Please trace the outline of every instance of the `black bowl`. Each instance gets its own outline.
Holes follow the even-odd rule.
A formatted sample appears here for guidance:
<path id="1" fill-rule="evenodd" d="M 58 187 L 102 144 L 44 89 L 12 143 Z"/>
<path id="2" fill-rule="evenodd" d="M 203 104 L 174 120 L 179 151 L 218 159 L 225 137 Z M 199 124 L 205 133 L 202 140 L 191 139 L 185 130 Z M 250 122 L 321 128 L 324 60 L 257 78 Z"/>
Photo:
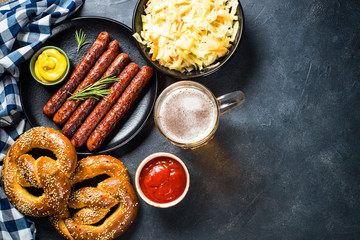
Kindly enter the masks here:
<path id="1" fill-rule="evenodd" d="M 236 36 L 234 41 L 229 49 L 228 53 L 216 61 L 220 63 L 216 67 L 199 70 L 194 70 L 190 72 L 181 72 L 174 70 L 172 70 L 159 64 L 159 61 L 151 61 L 151 54 L 149 53 L 150 49 L 137 41 L 137 45 L 141 53 L 151 65 L 153 65 L 158 71 L 162 73 L 170 76 L 177 79 L 194 79 L 202 77 L 207 76 L 217 71 L 227 62 L 228 62 L 236 50 L 240 42 L 243 33 L 244 25 L 244 16 L 242 7 L 240 1 L 239 2 L 237 13 L 240 21 L 239 24 L 239 29 Z M 144 14 L 145 6 L 148 0 L 138 0 L 133 15 L 133 21 L 132 25 L 134 34 L 135 33 L 141 34 L 140 33 L 142 30 L 142 26 L 141 15 Z"/>

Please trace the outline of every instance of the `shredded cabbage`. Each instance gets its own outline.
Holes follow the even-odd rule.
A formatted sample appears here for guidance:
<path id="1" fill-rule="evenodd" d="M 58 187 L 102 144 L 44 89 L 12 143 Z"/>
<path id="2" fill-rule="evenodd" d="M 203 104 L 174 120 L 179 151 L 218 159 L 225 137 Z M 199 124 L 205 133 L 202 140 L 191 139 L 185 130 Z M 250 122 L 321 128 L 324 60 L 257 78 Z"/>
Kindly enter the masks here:
<path id="1" fill-rule="evenodd" d="M 145 15 L 141 15 L 143 27 L 142 32 L 134 34 L 135 39 L 149 48 L 153 61 L 157 60 L 163 66 L 182 72 L 210 67 L 219 58 L 225 55 L 234 40 L 239 28 L 239 20 L 236 14 L 236 10 L 238 6 L 238 0 L 148 0 L 145 10 Z"/>

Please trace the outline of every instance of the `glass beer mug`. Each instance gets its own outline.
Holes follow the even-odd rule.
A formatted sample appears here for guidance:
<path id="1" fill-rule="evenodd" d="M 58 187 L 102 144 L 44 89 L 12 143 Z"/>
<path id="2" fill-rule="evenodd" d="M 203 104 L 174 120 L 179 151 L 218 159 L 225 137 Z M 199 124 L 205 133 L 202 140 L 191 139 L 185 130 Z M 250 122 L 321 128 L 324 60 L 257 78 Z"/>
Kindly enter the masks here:
<path id="1" fill-rule="evenodd" d="M 237 91 L 226 94 L 216 98 L 210 90 L 200 83 L 193 81 L 179 81 L 168 86 L 159 96 L 156 101 L 154 108 L 154 117 L 155 123 L 161 134 L 173 144 L 185 149 L 193 149 L 204 145 L 213 138 L 215 132 L 218 126 L 220 115 L 239 105 L 245 101 L 245 94 L 241 91 Z"/>

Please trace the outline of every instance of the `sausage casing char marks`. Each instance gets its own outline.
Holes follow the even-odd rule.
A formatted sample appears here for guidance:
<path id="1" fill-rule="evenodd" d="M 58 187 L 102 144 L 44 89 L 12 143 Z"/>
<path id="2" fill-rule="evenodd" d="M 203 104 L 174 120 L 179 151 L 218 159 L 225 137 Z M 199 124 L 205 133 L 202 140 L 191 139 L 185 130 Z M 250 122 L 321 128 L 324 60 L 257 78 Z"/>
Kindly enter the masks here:
<path id="1" fill-rule="evenodd" d="M 143 66 L 138 73 L 130 83 L 121 96 L 104 118 L 95 129 L 90 136 L 87 142 L 87 146 L 90 151 L 92 151 L 100 147 L 105 140 L 122 118 L 139 95 L 141 91 L 149 81 L 153 74 L 153 69 L 147 66 Z"/>
<path id="2" fill-rule="evenodd" d="M 74 70 L 68 81 L 54 94 L 44 107 L 43 111 L 47 116 L 52 117 L 76 88 L 85 77 L 90 70 L 93 66 L 98 58 L 105 50 L 110 40 L 110 35 L 106 32 L 101 32 L 98 36 L 95 42 L 85 55 L 83 58 Z"/>
<path id="3" fill-rule="evenodd" d="M 71 116 L 62 129 L 62 133 L 69 138 L 71 138 L 82 123 L 96 105 L 100 101 L 93 98 L 88 98 L 80 104 L 80 105 Z M 128 55 L 124 53 L 120 53 L 111 64 L 103 75 L 102 77 L 111 76 L 118 76 L 128 63 L 129 63 L 130 59 Z M 110 87 L 110 83 L 107 87 Z"/>
<path id="4" fill-rule="evenodd" d="M 85 79 L 79 85 L 74 92 L 74 94 L 78 92 L 87 86 L 98 81 L 105 72 L 117 55 L 119 51 L 119 45 L 117 40 L 113 40 L 108 46 L 108 48 L 100 57 L 96 62 L 94 66 L 87 75 Z M 56 124 L 60 125 L 64 124 L 80 104 L 83 100 L 67 100 L 60 108 L 56 113 L 53 118 L 53 120 Z"/>
<path id="5" fill-rule="evenodd" d="M 109 90 L 110 90 L 110 94 L 109 94 L 97 104 L 95 108 L 81 125 L 72 138 L 71 141 L 74 146 L 79 147 L 83 145 L 87 140 L 90 135 L 96 126 L 110 109 L 119 97 L 129 83 L 135 76 L 139 70 L 138 65 L 134 63 L 130 63 L 124 69 L 119 76 L 119 81 L 114 83 Z"/>

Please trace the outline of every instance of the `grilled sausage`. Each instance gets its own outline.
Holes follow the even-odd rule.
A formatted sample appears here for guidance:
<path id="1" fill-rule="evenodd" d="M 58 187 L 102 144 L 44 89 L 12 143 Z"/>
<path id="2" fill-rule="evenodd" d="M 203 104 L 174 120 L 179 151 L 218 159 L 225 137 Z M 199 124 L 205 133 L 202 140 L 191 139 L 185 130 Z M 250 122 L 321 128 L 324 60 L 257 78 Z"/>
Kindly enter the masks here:
<path id="1" fill-rule="evenodd" d="M 107 50 L 102 54 L 86 77 L 80 84 L 76 89 L 73 94 L 78 92 L 87 86 L 98 81 L 103 74 L 119 52 L 119 46 L 118 42 L 114 39 L 109 45 Z M 56 113 L 53 118 L 53 120 L 56 124 L 60 125 L 64 124 L 80 104 L 83 100 L 67 100 Z"/>
<path id="2" fill-rule="evenodd" d="M 80 104 L 80 105 L 71 116 L 62 129 L 62 133 L 69 138 L 71 138 L 84 120 L 99 101 L 93 98 L 88 98 Z M 103 75 L 102 77 L 111 76 L 118 76 L 130 60 L 128 55 L 124 53 L 120 53 L 116 58 L 111 64 L 107 70 Z M 110 87 L 110 83 L 106 88 Z"/>
<path id="3" fill-rule="evenodd" d="M 85 55 L 83 58 L 74 70 L 68 81 L 54 94 L 44 107 L 43 111 L 47 116 L 52 117 L 76 88 L 85 77 L 90 70 L 93 66 L 98 58 L 105 50 L 110 40 L 110 35 L 106 32 L 101 32 L 98 36 L 95 42 Z"/>
<path id="4" fill-rule="evenodd" d="M 143 66 L 139 72 L 130 83 L 121 96 L 104 118 L 95 129 L 90 136 L 87 142 L 87 146 L 90 151 L 98 149 L 102 144 L 111 132 L 129 109 L 140 93 L 144 87 L 149 81 L 153 74 L 153 69 L 147 66 Z"/>
<path id="5" fill-rule="evenodd" d="M 132 80 L 139 70 L 138 64 L 133 63 L 129 63 L 131 64 L 127 65 L 120 75 L 119 77 L 119 81 L 113 84 L 110 89 L 110 94 L 100 101 L 84 122 L 76 132 L 72 138 L 71 141 L 74 146 L 79 147 L 83 145 L 86 141 L 96 126 L 110 109 L 117 100 L 128 84 Z"/>

